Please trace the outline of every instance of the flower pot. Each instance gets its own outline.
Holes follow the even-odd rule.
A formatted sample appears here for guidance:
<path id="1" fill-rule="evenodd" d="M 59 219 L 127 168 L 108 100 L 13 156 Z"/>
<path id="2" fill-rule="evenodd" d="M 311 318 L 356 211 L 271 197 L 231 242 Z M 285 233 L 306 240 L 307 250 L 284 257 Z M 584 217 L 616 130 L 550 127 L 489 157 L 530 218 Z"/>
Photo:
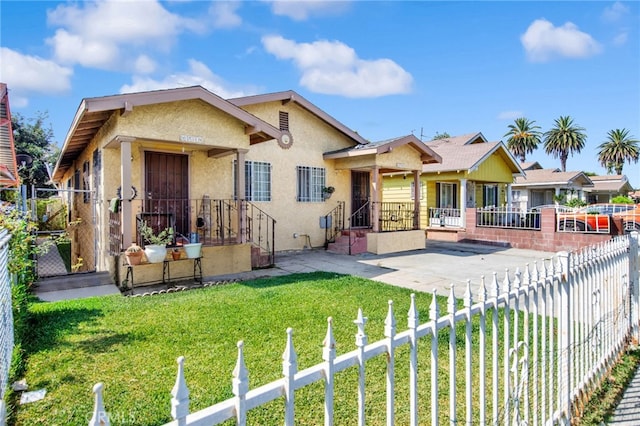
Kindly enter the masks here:
<path id="1" fill-rule="evenodd" d="M 165 261 L 167 251 L 165 246 L 161 245 L 146 245 L 144 249 L 145 254 L 149 263 L 159 263 Z"/>
<path id="2" fill-rule="evenodd" d="M 173 261 L 180 260 L 181 256 L 181 252 L 179 251 L 172 251 L 171 253 Z"/>
<path id="3" fill-rule="evenodd" d="M 143 254 L 142 250 L 137 252 L 125 253 L 125 256 L 128 264 L 133 266 L 134 265 L 138 265 L 140 264 L 142 259 Z"/>
<path id="4" fill-rule="evenodd" d="M 189 243 L 191 244 L 186 244 L 183 246 L 186 252 L 187 258 L 191 259 L 200 257 L 202 243 Z"/>

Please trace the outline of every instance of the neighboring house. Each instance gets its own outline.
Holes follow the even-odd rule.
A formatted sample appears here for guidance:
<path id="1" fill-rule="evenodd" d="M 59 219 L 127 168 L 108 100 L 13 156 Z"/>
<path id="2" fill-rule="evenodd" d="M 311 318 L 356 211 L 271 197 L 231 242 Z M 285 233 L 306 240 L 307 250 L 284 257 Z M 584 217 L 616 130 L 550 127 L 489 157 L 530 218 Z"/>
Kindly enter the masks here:
<path id="1" fill-rule="evenodd" d="M 607 175 L 605 176 L 590 176 L 590 178 L 593 183 L 593 187 L 589 189 L 587 196 L 587 200 L 589 204 L 600 203 L 609 203 L 611 199 L 619 195 L 628 196 L 634 190 L 625 175 Z"/>
<path id="2" fill-rule="evenodd" d="M 158 229 L 172 224 L 181 239 L 197 235 L 203 245 L 203 275 L 217 275 L 250 270 L 254 266 L 273 264 L 273 251 L 322 246 L 326 243 L 327 227 L 326 215 L 338 209 L 347 215 L 357 209 L 363 196 L 381 200 L 380 182 L 382 173 L 392 171 L 418 174 L 424 163 L 439 160 L 420 140 L 410 137 L 375 146 L 295 92 L 290 91 L 225 100 L 201 87 L 191 87 L 84 99 L 75 116 L 53 175 L 54 180 L 69 188 L 94 191 L 76 194 L 72 203 L 72 218 L 82 219 L 72 236 L 74 255 L 83 257 L 87 269 L 110 270 L 122 279 L 120 252 L 133 241 L 141 241 L 136 226 L 143 220 Z M 328 187 L 334 189 L 331 199 L 327 199 Z M 372 205 L 372 217 L 378 208 Z"/>
<path id="3" fill-rule="evenodd" d="M 563 172 L 558 169 L 542 169 L 538 162 L 523 164 L 524 176 L 518 176 L 512 186 L 512 197 L 514 206 L 524 210 L 543 205 L 549 205 L 554 204 L 559 197 L 563 197 L 565 201 L 569 201 L 573 199 L 579 199 L 586 202 L 586 192 L 594 186 L 590 178 L 582 172 L 575 171 Z"/>
<path id="4" fill-rule="evenodd" d="M 12 129 L 9 102 L 9 94 L 6 84 L 0 82 L 0 188 L 13 187 L 19 186 L 19 179 L 16 158 L 15 148 Z"/>
<path id="5" fill-rule="evenodd" d="M 488 142 L 480 132 L 465 135 L 430 141 L 425 144 L 441 157 L 441 163 L 425 164 L 422 168 L 419 193 L 421 209 L 421 228 L 446 226 L 451 227 L 465 227 L 464 209 L 468 207 L 496 207 L 508 204 L 511 185 L 515 177 L 524 173 L 515 158 L 502 142 Z M 386 173 L 384 181 L 384 200 L 397 201 L 414 199 L 415 184 L 402 173 Z"/>

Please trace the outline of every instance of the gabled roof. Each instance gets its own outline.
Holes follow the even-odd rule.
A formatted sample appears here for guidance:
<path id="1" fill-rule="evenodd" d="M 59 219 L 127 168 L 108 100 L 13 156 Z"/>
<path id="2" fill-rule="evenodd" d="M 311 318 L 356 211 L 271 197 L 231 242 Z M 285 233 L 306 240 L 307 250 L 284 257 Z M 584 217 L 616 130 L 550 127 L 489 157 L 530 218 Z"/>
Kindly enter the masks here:
<path id="1" fill-rule="evenodd" d="M 4 83 L 0 83 L 0 187 L 19 186 L 19 179 L 17 167 L 15 148 L 11 123 L 11 117 L 9 105 L 9 99 L 7 85 Z"/>
<path id="2" fill-rule="evenodd" d="M 535 162 L 524 162 L 520 163 L 521 168 L 526 171 L 531 170 L 535 170 L 544 168 L 538 162 L 534 161 Z"/>
<path id="3" fill-rule="evenodd" d="M 522 174 L 523 172 L 515 158 L 502 142 L 474 142 L 485 138 L 479 132 L 480 137 L 467 138 L 468 143 L 459 143 L 467 136 L 455 138 L 456 142 L 446 142 L 438 144 L 427 143 L 426 145 L 431 148 L 442 158 L 442 162 L 438 164 L 428 164 L 423 166 L 423 172 L 427 173 L 453 171 L 472 171 L 478 168 L 482 162 L 489 158 L 492 154 L 496 153 L 501 156 L 509 166 L 513 173 Z"/>
<path id="4" fill-rule="evenodd" d="M 277 92 L 266 94 L 242 97 L 238 98 L 228 99 L 228 101 L 239 107 L 270 102 L 282 102 L 283 105 L 289 102 L 294 102 L 296 103 L 333 127 L 340 131 L 348 137 L 360 144 L 366 144 L 370 142 L 319 108 L 302 96 L 294 91 L 289 90 L 287 91 Z"/>
<path id="5" fill-rule="evenodd" d="M 329 152 L 323 154 L 323 159 L 332 159 L 354 157 L 365 155 L 374 155 L 383 154 L 391 151 L 395 148 L 407 144 L 411 146 L 420 153 L 423 164 L 427 164 L 442 161 L 441 157 L 423 142 L 414 135 L 408 135 L 400 137 L 376 142 L 372 142 L 343 149 Z"/>
<path id="6" fill-rule="evenodd" d="M 632 186 L 630 185 L 626 176 L 624 175 L 608 175 L 604 176 L 591 176 L 590 178 L 593 183 L 593 187 L 590 192 L 614 192 L 618 193 L 625 194 L 633 190 Z"/>
<path id="7" fill-rule="evenodd" d="M 562 172 L 557 169 L 536 169 L 526 171 L 526 176 L 517 176 L 513 185 L 515 187 L 544 186 L 548 187 L 577 184 L 583 187 L 592 187 L 593 183 L 587 175 L 579 171 Z"/>
<path id="8" fill-rule="evenodd" d="M 480 143 L 484 143 L 488 142 L 487 140 L 481 132 L 475 132 L 462 135 L 439 139 L 432 140 L 427 142 L 425 142 L 431 146 L 458 145 L 468 145 Z"/>
<path id="9" fill-rule="evenodd" d="M 180 101 L 199 99 L 245 123 L 252 144 L 274 139 L 278 139 L 283 135 L 280 130 L 200 86 L 186 87 L 91 98 L 86 98 L 82 100 L 67 135 L 53 175 L 54 179 L 59 179 L 72 164 L 75 159 L 86 147 L 98 131 L 111 116 L 114 112 L 119 111 L 124 115 L 130 112 L 137 106 L 149 105 Z"/>

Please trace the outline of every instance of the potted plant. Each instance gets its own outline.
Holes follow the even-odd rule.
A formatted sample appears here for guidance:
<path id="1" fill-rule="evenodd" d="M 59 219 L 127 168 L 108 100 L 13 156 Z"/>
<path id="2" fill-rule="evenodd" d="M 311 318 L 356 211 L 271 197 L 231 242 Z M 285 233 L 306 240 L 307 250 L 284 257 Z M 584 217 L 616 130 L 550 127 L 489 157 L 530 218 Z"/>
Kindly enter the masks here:
<path id="1" fill-rule="evenodd" d="M 166 246 L 174 241 L 173 240 L 174 232 L 172 227 L 167 227 L 156 234 L 150 226 L 143 222 L 140 227 L 140 233 L 144 241 L 146 242 L 144 250 L 147 260 L 151 263 L 158 263 L 164 261 L 166 254 Z"/>
<path id="2" fill-rule="evenodd" d="M 175 261 L 180 259 L 181 257 L 181 253 L 179 248 L 177 247 L 175 247 L 171 249 L 171 251 L 172 259 Z"/>
<path id="3" fill-rule="evenodd" d="M 330 198 L 332 193 L 336 190 L 335 189 L 333 186 L 327 186 L 329 187 L 324 187 L 322 188 L 322 192 L 324 199 L 326 199 Z"/>
<path id="4" fill-rule="evenodd" d="M 140 265 L 143 253 L 143 249 L 135 243 L 132 243 L 125 251 L 125 255 L 128 265 Z"/>

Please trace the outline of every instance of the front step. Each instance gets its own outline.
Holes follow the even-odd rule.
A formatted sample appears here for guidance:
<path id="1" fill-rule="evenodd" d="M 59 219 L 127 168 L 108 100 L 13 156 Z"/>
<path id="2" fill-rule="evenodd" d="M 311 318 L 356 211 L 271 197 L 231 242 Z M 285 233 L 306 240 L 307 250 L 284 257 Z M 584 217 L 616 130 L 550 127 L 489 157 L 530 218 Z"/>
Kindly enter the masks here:
<path id="1" fill-rule="evenodd" d="M 351 242 L 351 255 L 361 254 L 367 252 L 367 236 L 366 238 L 367 231 L 359 230 L 342 231 L 341 235 L 336 238 L 335 242 L 329 243 L 327 247 L 327 251 L 339 254 L 349 254 L 349 247 Z"/>
<path id="2" fill-rule="evenodd" d="M 258 247 L 252 245 L 251 250 L 251 263 L 252 269 L 258 269 L 265 268 L 273 266 L 272 265 L 271 259 L 269 254 L 264 252 Z"/>

